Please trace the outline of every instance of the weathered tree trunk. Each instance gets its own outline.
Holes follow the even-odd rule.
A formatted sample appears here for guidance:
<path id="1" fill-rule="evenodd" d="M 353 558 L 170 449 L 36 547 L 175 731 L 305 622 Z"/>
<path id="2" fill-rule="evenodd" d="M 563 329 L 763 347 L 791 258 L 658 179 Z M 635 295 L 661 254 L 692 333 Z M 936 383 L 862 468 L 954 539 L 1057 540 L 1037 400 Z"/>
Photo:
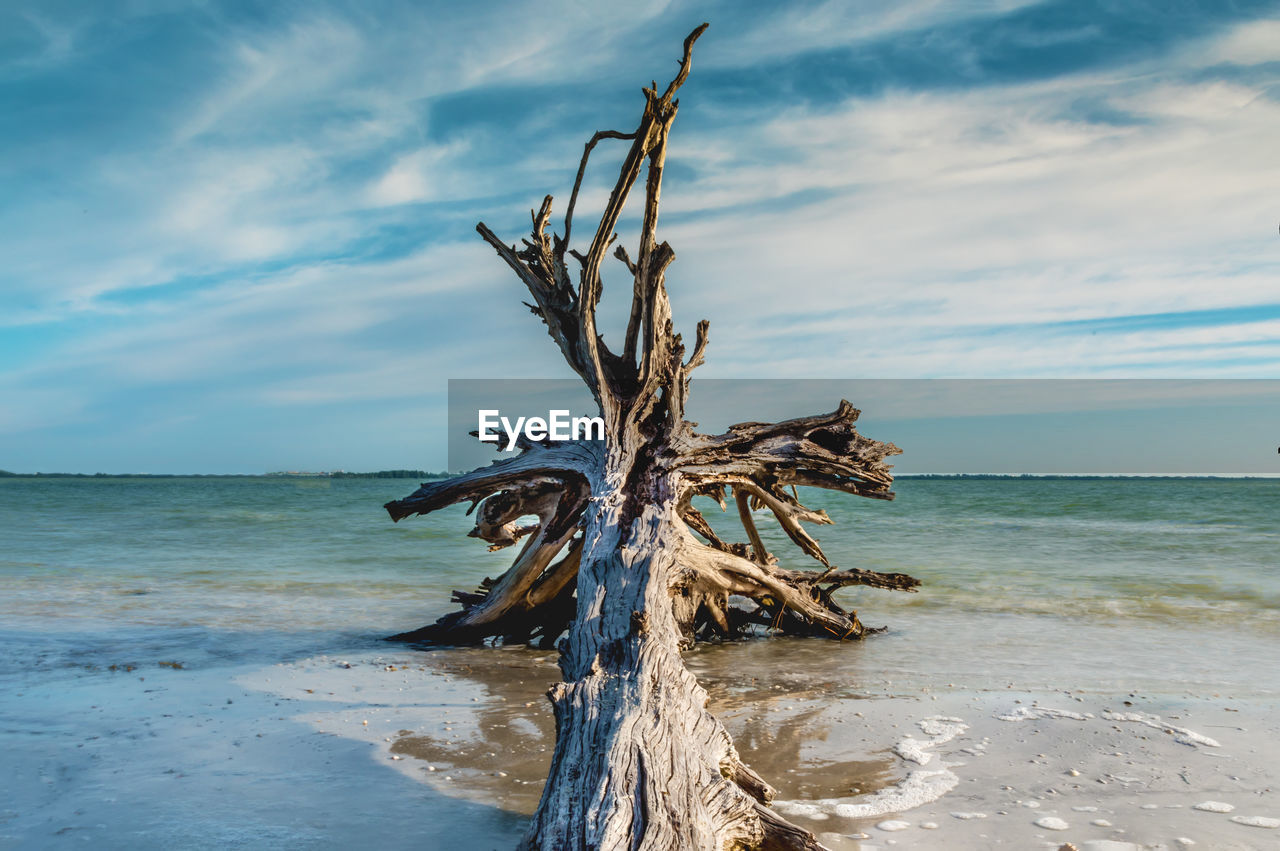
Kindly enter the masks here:
<path id="1" fill-rule="evenodd" d="M 795 486 L 819 487 L 890 500 L 892 476 L 883 460 L 899 450 L 856 433 L 857 411 L 845 401 L 831 414 L 774 423 L 743 423 L 716 437 L 697 433 L 683 415 L 692 371 L 702 362 L 709 324 L 701 321 L 690 357 L 673 328 L 663 276 L 675 253 L 655 236 L 667 137 L 679 103 L 672 98 L 689 73 L 692 46 L 706 24 L 687 37 L 679 73 L 664 92 L 645 88 L 646 108 L 636 132 L 599 131 L 587 144 L 566 212 L 563 237 L 547 233 L 552 198 L 545 198 L 523 250 L 504 244 L 482 223 L 477 229 L 528 287 L 538 314 L 570 365 L 590 388 L 607 427 L 603 442 L 523 442 L 519 455 L 444 482 L 426 483 L 410 497 L 387 504 L 393 520 L 467 500 L 479 509 L 474 534 L 499 549 L 529 537 L 510 570 L 473 593 L 455 592 L 462 609 L 429 626 L 394 638 L 441 643 L 475 643 L 490 637 L 550 644 L 569 629 L 560 646 L 563 681 L 550 691 L 558 733 L 552 769 L 524 845 L 531 849 L 663 849 L 820 848 L 815 839 L 768 808 L 774 790 L 740 760 L 723 725 L 705 710 L 706 694 L 682 663 L 680 648 L 699 634 L 731 636 L 759 623 L 794 634 L 858 639 L 869 630 L 833 600 L 835 589 L 854 584 L 914 591 L 917 581 L 906 575 L 835 569 L 801 523 L 830 523 L 826 515 L 801 506 Z M 600 268 L 627 198 L 647 161 L 645 208 L 636 260 L 619 246 L 614 253 L 634 278 L 632 307 L 621 356 L 610 351 L 594 327 L 601 286 Z M 586 254 L 570 249 L 573 210 L 591 150 L 602 139 L 631 140 L 630 150 Z M 822 565 L 822 571 L 786 570 L 767 552 L 750 513 L 764 506 L 795 544 Z M 692 502 L 694 495 L 711 496 L 723 505 L 731 488 L 748 542 L 721 540 Z M 577 287 L 570 284 L 566 253 L 581 266 Z M 516 520 L 530 514 L 539 522 L 520 528 Z"/>

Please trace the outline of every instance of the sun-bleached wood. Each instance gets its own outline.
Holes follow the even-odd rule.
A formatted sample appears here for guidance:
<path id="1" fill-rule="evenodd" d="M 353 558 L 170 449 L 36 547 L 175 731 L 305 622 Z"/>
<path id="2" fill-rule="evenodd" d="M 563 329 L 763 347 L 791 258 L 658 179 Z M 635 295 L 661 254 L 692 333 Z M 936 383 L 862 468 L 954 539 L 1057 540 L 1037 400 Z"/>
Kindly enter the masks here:
<path id="1" fill-rule="evenodd" d="M 698 322 L 692 353 L 674 331 L 664 276 L 676 253 L 657 237 L 659 199 L 669 133 L 678 110 L 677 92 L 689 76 L 693 46 L 706 24 L 686 38 L 678 73 L 663 92 L 645 87 L 643 115 L 635 131 L 600 131 L 585 146 L 564 220 L 564 235 L 548 234 L 553 198 L 544 198 L 522 248 L 504 243 L 482 222 L 476 228 L 530 291 L 532 312 L 541 318 L 568 363 L 589 387 L 607 427 L 604 441 L 567 443 L 521 441 L 519 455 L 461 476 L 428 484 L 386 507 L 394 520 L 470 500 L 477 519 L 472 534 L 498 549 L 526 540 L 509 571 L 472 593 L 455 592 L 462 609 L 397 639 L 451 644 L 501 640 L 558 644 L 563 680 L 548 693 L 556 718 L 557 744 L 543 796 L 522 846 L 529 849 L 818 849 L 814 836 L 768 809 L 775 790 L 741 760 L 724 726 L 705 710 L 707 695 L 684 665 L 679 651 L 698 636 L 735 636 L 760 624 L 783 632 L 840 639 L 860 638 L 870 630 L 833 600 L 834 591 L 852 584 L 911 591 L 920 583 L 907 575 L 835 568 L 803 524 L 830 524 L 826 514 L 801 505 L 795 486 L 825 488 L 877 499 L 892 499 L 889 457 L 899 449 L 857 433 L 858 412 L 845 400 L 832 413 L 773 423 L 742 423 L 719 435 L 700 435 L 684 415 L 692 371 L 702 363 L 709 341 L 709 324 Z M 632 301 L 621 354 L 613 353 L 597 331 L 595 313 L 602 291 L 601 266 L 617 238 L 615 228 L 642 170 L 646 174 L 640 237 L 634 260 L 620 243 L 612 252 L 633 278 Z M 577 198 L 592 150 L 605 139 L 631 142 L 586 251 L 569 246 Z M 786 570 L 766 548 L 751 513 L 767 508 L 791 540 L 822 569 Z M 716 534 L 692 499 L 711 496 L 723 507 L 731 490 L 748 541 L 729 543 Z M 566 256 L 578 265 L 576 286 Z"/>

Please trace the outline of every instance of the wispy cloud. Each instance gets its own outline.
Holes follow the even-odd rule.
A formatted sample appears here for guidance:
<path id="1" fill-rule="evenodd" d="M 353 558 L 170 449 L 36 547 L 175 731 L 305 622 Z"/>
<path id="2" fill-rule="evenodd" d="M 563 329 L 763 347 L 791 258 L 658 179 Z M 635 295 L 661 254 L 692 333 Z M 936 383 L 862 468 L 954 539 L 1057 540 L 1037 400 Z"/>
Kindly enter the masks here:
<path id="1" fill-rule="evenodd" d="M 7 117 L 0 162 L 7 200 L 0 208 L 0 379 L 9 467 L 66 467 L 59 458 L 141 458 L 148 440 L 165 445 L 171 467 L 201 468 L 198 446 L 218 445 L 224 467 L 237 469 L 236 445 L 257 440 L 256 454 L 317 451 L 296 466 L 405 466 L 429 428 L 395 416 L 436 410 L 446 377 L 564 374 L 540 324 L 519 305 L 518 285 L 470 230 L 480 217 L 515 242 L 544 192 L 565 199 L 582 143 L 593 129 L 634 121 L 639 81 L 671 73 L 683 33 L 710 18 L 676 128 L 664 202 L 664 233 L 680 255 L 669 276 L 678 324 L 714 321 L 708 375 L 883 376 L 1274 376 L 1280 363 L 1274 285 L 1280 261 L 1272 187 L 1280 183 L 1273 147 L 1280 116 L 1280 23 L 1273 5 L 1189 6 L 1143 31 L 1143 12 L 1049 2 L 914 3 L 644 4 L 616 17 L 568 2 L 532 15 L 518 5 L 485 13 L 459 4 L 306 4 L 246 17 L 230 6 L 141 3 L 113 18 L 88 5 L 71 13 L 7 13 L 8 36 L 0 40 L 0 106 Z M 600 147 L 579 210 L 603 201 L 619 150 Z M 605 296 L 606 327 L 620 326 L 626 298 Z"/>

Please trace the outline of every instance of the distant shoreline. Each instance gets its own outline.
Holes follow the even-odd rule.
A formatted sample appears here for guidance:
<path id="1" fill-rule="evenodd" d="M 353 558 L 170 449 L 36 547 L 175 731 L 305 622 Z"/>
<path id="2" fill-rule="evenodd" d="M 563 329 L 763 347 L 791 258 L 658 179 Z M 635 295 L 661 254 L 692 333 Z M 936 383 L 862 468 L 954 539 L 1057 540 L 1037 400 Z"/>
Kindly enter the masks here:
<path id="1" fill-rule="evenodd" d="M 390 470 L 371 472 L 275 472 L 259 474 L 217 473 L 74 473 L 52 472 L 18 473 L 0 469 L 0 478 L 43 479 L 59 478 L 84 479 L 131 479 L 138 478 L 161 479 L 201 478 L 300 479 L 443 479 L 459 474 L 418 470 Z M 1129 480 L 1133 479 L 1216 480 L 1264 480 L 1280 478 L 1280 474 L 1272 473 L 1235 474 L 1156 473 L 1008 474 L 983 473 L 932 474 L 911 473 L 895 475 L 895 481 L 912 480 L 952 480 L 971 481 L 994 480 Z"/>
<path id="2" fill-rule="evenodd" d="M 433 472 L 418 470 L 388 470 L 372 472 L 348 472 L 344 471 L 322 472 L 274 472 L 261 474 L 211 473 L 166 473 L 162 474 L 144 473 L 71 473 L 53 472 L 17 473 L 0 469 L 0 478 L 154 478 L 161 479 L 184 478 L 249 478 L 272 479 L 311 478 L 342 479 L 352 478 L 367 479 L 427 479 L 446 478 L 451 474 L 444 472 Z"/>

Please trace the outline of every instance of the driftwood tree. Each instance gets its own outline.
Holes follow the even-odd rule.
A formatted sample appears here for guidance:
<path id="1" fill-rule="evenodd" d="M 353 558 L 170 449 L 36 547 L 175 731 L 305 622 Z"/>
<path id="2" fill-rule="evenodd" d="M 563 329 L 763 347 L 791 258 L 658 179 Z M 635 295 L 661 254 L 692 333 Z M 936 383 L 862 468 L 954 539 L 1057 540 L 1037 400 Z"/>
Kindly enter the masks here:
<path id="1" fill-rule="evenodd" d="M 853 585 L 910 590 L 919 583 L 906 575 L 835 569 L 803 525 L 830 523 L 825 513 L 802 506 L 794 486 L 820 487 L 878 499 L 892 499 L 889 457 L 900 450 L 857 433 L 858 411 L 844 400 L 833 413 L 774 423 L 742 423 L 717 436 L 699 434 L 684 415 L 692 371 L 703 362 L 709 323 L 700 321 L 691 352 L 674 332 L 664 276 L 675 252 L 655 235 L 667 142 L 679 103 L 673 97 L 690 73 L 691 51 L 705 24 L 687 37 L 678 73 L 664 91 L 646 87 L 643 117 L 634 132 L 599 131 L 586 143 L 560 234 L 548 233 L 553 199 L 545 197 L 522 247 L 509 246 L 482 223 L 476 228 L 531 292 L 532 310 L 545 324 L 567 362 L 589 387 L 607 426 L 604 441 L 522 442 L 519 454 L 451 480 L 430 483 L 386 507 L 394 520 L 469 500 L 478 517 L 472 534 L 499 548 L 527 539 L 509 571 L 472 593 L 455 593 L 462 609 L 399 639 L 449 644 L 474 643 L 495 636 L 510 641 L 560 642 L 563 681 L 549 691 L 558 734 L 552 767 L 524 846 L 549 851 L 583 848 L 818 848 L 812 834 L 783 820 L 768 807 L 775 790 L 741 761 L 723 725 L 705 710 L 706 694 L 682 662 L 680 648 L 699 635 L 733 636 L 758 623 L 789 633 L 850 640 L 869 631 L 832 597 L 837 588 Z M 634 281 L 629 320 L 620 352 L 611 351 L 596 329 L 602 272 L 624 204 L 645 170 L 642 227 L 634 259 L 620 244 L 612 251 Z M 618 178 L 585 252 L 571 248 L 574 210 L 591 151 L 604 139 L 631 142 Z M 815 570 L 785 570 L 766 549 L 751 514 L 761 506 L 770 510 L 792 541 L 822 566 Z M 719 537 L 692 501 L 698 494 L 735 503 L 748 541 L 734 544 Z M 578 264 L 576 285 L 571 281 L 570 262 Z"/>

